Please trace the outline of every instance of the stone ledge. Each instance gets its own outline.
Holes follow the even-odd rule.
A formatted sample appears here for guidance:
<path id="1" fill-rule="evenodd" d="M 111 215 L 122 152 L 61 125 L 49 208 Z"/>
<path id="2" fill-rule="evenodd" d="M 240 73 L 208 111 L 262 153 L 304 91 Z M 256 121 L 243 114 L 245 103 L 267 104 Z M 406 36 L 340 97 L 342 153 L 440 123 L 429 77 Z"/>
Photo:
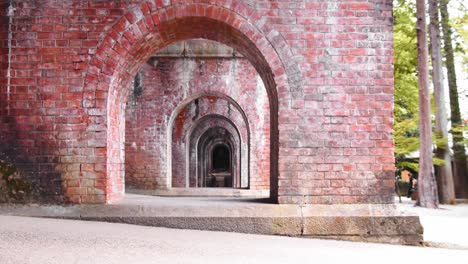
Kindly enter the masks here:
<path id="1" fill-rule="evenodd" d="M 168 189 L 145 190 L 139 189 L 127 189 L 126 193 L 142 195 L 147 195 L 167 197 L 239 197 L 262 198 L 268 198 L 270 194 L 268 190 L 255 190 L 245 189 L 223 188 L 172 188 Z"/>
<path id="2" fill-rule="evenodd" d="M 283 205 L 260 203 L 244 198 L 233 199 L 221 198 L 170 198 L 132 195 L 128 195 L 123 200 L 116 204 L 104 205 L 78 205 L 68 206 L 46 205 L 0 205 L 0 214 L 22 216 L 76 219 L 94 221 L 100 221 L 172 228 L 247 233 L 255 234 L 297 236 L 319 238 L 369 242 L 420 245 L 423 241 L 422 237 L 423 231 L 418 216 L 396 210 L 394 205 L 369 205 L 365 204 L 351 205 Z"/>

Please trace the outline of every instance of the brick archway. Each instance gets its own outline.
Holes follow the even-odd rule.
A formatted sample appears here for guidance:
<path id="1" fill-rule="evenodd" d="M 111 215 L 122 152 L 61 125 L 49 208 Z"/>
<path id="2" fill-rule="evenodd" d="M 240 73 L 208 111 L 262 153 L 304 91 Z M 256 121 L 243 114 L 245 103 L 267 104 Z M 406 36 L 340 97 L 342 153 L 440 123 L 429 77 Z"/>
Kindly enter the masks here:
<path id="1" fill-rule="evenodd" d="M 202 138 L 207 132 L 216 128 L 221 128 L 227 131 L 231 135 L 233 139 L 231 143 L 232 149 L 232 154 L 237 158 L 235 163 L 236 170 L 232 172 L 238 176 L 239 176 L 237 188 L 249 188 L 249 147 L 247 143 L 242 141 L 247 138 L 248 142 L 248 134 L 246 135 L 242 133 L 247 131 L 239 131 L 239 127 L 228 118 L 224 116 L 214 114 L 212 115 L 208 115 L 198 120 L 189 134 L 189 144 L 188 155 L 189 175 L 197 175 L 198 173 L 197 168 L 199 164 L 200 157 L 198 157 L 199 145 Z"/>
<path id="2" fill-rule="evenodd" d="M 230 162 L 231 166 L 230 177 L 232 177 L 231 181 L 234 185 L 229 187 L 240 187 L 240 177 L 238 169 L 239 161 L 239 139 L 234 136 L 229 130 L 223 127 L 213 127 L 206 130 L 200 137 L 197 143 L 196 149 L 197 155 L 197 172 L 196 176 L 197 180 L 197 184 L 201 187 L 217 187 L 215 186 L 207 186 L 207 182 L 210 178 L 209 175 L 212 168 L 212 152 L 215 147 L 222 144 L 228 148 L 232 159 Z"/>
<path id="3" fill-rule="evenodd" d="M 86 113 L 90 116 L 105 116 L 105 135 L 100 131 L 92 131 L 88 141 L 88 146 L 96 148 L 96 153 L 100 153 L 101 157 L 96 157 L 95 166 L 104 167 L 105 174 L 99 173 L 105 183 L 103 188 L 97 188 L 96 193 L 105 197 L 105 202 L 110 202 L 124 194 L 124 152 L 123 148 L 124 134 L 124 109 L 128 94 L 128 85 L 142 64 L 158 50 L 176 41 L 194 38 L 204 38 L 220 42 L 233 47 L 249 59 L 261 77 L 265 85 L 269 99 L 271 122 L 270 133 L 271 149 L 270 190 L 272 198 L 276 199 L 278 191 L 278 91 L 283 101 L 290 98 L 290 91 L 300 90 L 301 85 L 294 76 L 300 73 L 297 66 L 291 59 L 286 63 L 281 59 L 291 55 L 288 46 L 279 33 L 263 24 L 261 18 L 253 12 L 249 12 L 244 5 L 232 5 L 221 6 L 205 4 L 176 4 L 162 7 L 156 4 L 145 3 L 130 11 L 117 22 L 103 39 L 90 63 L 85 83 L 82 103 Z M 93 124 L 92 120 L 90 126 L 103 124 Z"/>
<path id="4" fill-rule="evenodd" d="M 166 185 L 168 187 L 174 187 L 173 183 L 170 182 L 174 180 L 172 159 L 174 159 L 173 139 L 173 135 L 176 124 L 176 117 L 178 117 L 183 109 L 196 100 L 207 98 L 225 101 L 232 105 L 236 110 L 239 115 L 236 121 L 237 125 L 234 125 L 234 122 L 223 116 L 223 119 L 229 120 L 230 123 L 235 127 L 241 129 L 241 133 L 237 132 L 239 135 L 241 140 L 246 144 L 245 156 L 248 160 L 249 154 L 247 150 L 250 145 L 250 135 L 251 131 L 247 115 L 238 102 L 231 97 L 223 93 L 216 91 L 204 92 L 196 93 L 188 97 L 183 101 L 173 110 L 168 122 L 167 139 L 167 153 L 168 157 L 173 157 L 168 162 L 167 166 Z M 218 119 L 222 116 L 211 113 L 195 121 L 189 130 L 186 135 L 185 141 L 186 145 L 190 143 L 192 133 L 195 128 L 197 128 L 200 123 L 206 121 L 207 118 L 213 118 Z M 245 168 L 244 174 L 248 175 L 248 168 Z"/>

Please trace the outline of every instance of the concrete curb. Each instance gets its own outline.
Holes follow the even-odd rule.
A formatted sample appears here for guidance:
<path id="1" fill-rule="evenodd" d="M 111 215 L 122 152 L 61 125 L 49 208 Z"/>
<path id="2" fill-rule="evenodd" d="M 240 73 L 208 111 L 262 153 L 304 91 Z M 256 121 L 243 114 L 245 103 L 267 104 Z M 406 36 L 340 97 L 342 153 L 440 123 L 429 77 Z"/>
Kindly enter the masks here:
<path id="1" fill-rule="evenodd" d="M 240 200 L 239 202 L 211 200 L 196 201 L 183 199 L 173 204 L 167 204 L 165 199 L 157 197 L 143 198 L 139 196 L 134 196 L 117 204 L 103 205 L 76 205 L 70 206 L 48 205 L 0 205 L 0 214 L 7 215 L 71 219 L 120 223 L 171 228 L 234 232 L 255 234 L 297 236 L 358 241 L 400 244 L 420 245 L 423 241 L 422 237 L 423 229 L 419 221 L 419 217 L 408 213 L 397 211 L 394 205 L 357 204 L 353 205 L 286 205 L 264 204 Z"/>

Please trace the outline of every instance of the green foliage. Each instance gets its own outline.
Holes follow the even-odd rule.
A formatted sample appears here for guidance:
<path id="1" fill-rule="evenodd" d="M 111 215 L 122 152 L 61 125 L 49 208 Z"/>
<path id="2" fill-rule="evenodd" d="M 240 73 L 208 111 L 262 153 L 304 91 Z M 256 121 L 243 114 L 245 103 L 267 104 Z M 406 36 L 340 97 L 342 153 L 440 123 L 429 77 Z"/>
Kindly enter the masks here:
<path id="1" fill-rule="evenodd" d="M 468 73 L 468 15 L 468 11 L 467 7 L 462 4 L 464 3 L 454 3 L 459 5 L 457 7 L 457 12 L 453 12 L 456 14 L 452 14 L 451 23 L 450 23 L 455 33 L 454 39 L 455 43 L 455 51 L 458 57 L 462 59 L 462 66 L 464 71 Z"/>
<path id="2" fill-rule="evenodd" d="M 395 122 L 394 127 L 395 157 L 397 169 L 409 168 L 418 171 L 418 166 L 417 162 L 406 159 L 407 155 L 419 149 L 419 132 L 418 125 L 419 121 L 418 110 L 417 59 L 416 20 L 414 3 L 409 2 L 402 0 L 394 2 L 394 38 L 395 60 L 395 105 L 394 110 Z"/>
<path id="3" fill-rule="evenodd" d="M 466 136 L 467 133 L 468 135 L 468 124 L 463 124 L 452 129 L 452 133 L 453 137 L 458 137 L 459 140 L 453 140 L 458 143 L 455 144 L 464 145 L 468 144 L 468 139 Z"/>
<path id="4" fill-rule="evenodd" d="M 404 160 L 406 161 L 401 161 L 398 163 L 398 167 L 400 168 L 404 168 L 409 169 L 413 171 L 418 172 L 419 170 L 419 163 L 417 161 L 413 160 Z"/>
<path id="5" fill-rule="evenodd" d="M 437 166 L 445 165 L 445 160 L 434 157 L 433 159 L 433 163 L 436 167 Z"/>
<path id="6" fill-rule="evenodd" d="M 419 117 L 418 108 L 419 101 L 418 94 L 417 61 L 416 19 L 414 2 L 406 0 L 399 0 L 394 2 L 394 38 L 395 60 L 395 102 L 394 113 L 395 119 L 394 132 L 396 168 L 399 170 L 407 168 L 418 173 L 419 169 L 418 159 L 414 159 L 408 158 L 409 154 L 413 153 L 419 150 Z M 433 141 L 438 147 L 447 142 L 447 138 L 443 138 L 434 135 Z M 445 162 L 440 159 L 434 158 L 432 162 L 436 165 L 441 165 Z M 436 109 L 433 104 L 432 109 Z"/>
<path id="7" fill-rule="evenodd" d="M 448 146 L 448 138 L 446 137 L 442 137 L 442 135 L 434 133 L 433 137 L 433 141 L 439 150 L 440 149 L 446 149 Z"/>

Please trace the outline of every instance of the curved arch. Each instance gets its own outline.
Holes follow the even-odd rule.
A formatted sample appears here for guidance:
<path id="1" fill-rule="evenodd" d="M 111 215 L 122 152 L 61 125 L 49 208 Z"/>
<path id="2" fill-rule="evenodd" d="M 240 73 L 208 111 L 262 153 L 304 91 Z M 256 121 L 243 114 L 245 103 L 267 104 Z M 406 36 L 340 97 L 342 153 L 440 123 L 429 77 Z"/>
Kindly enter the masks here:
<path id="1" fill-rule="evenodd" d="M 231 186 L 224 185 L 224 187 L 237 187 L 239 181 L 238 177 L 240 176 L 236 174 L 236 161 L 238 161 L 238 157 L 236 155 L 235 147 L 232 142 L 228 139 L 221 139 L 217 138 L 219 139 L 214 139 L 214 141 L 209 143 L 205 146 L 205 157 L 203 157 L 209 161 L 205 162 L 208 163 L 208 171 L 214 172 L 214 159 L 213 154 L 215 147 L 222 146 L 228 149 L 228 151 L 230 154 L 230 162 L 231 168 L 229 169 L 231 178 Z M 226 183 L 226 178 L 223 182 Z"/>
<path id="2" fill-rule="evenodd" d="M 197 163 L 196 177 L 198 182 L 202 185 L 197 187 L 203 187 L 205 180 L 212 165 L 211 163 L 212 161 L 209 157 L 214 147 L 214 146 L 222 144 L 227 145 L 231 151 L 231 163 L 233 167 L 231 170 L 231 175 L 232 179 L 233 187 L 240 187 L 240 175 L 238 170 L 238 166 L 240 165 L 239 149 L 237 148 L 236 139 L 239 140 L 240 139 L 234 137 L 229 130 L 223 127 L 214 126 L 208 129 L 203 133 L 201 135 L 197 141 L 196 145 Z"/>
<path id="3" fill-rule="evenodd" d="M 230 119 L 224 116 L 225 115 L 215 114 L 210 114 L 205 116 L 204 116 L 197 120 L 195 122 L 187 134 L 187 137 L 191 137 L 192 134 L 195 129 L 203 122 L 204 122 L 209 119 L 218 119 L 223 120 L 232 125 L 235 129 L 241 140 L 243 139 L 242 134 L 239 130 L 235 123 Z M 246 134 L 244 138 L 244 141 L 248 143 L 250 140 L 250 133 L 248 129 L 248 124 L 246 124 L 246 128 L 247 128 Z"/>
<path id="4" fill-rule="evenodd" d="M 167 131 L 166 138 L 167 136 L 166 154 L 168 158 L 167 162 L 166 178 L 168 182 L 166 183 L 168 187 L 172 187 L 173 171 L 172 167 L 173 157 L 173 148 L 172 150 L 173 134 L 174 124 L 177 117 L 185 107 L 195 100 L 206 97 L 213 97 L 220 98 L 228 102 L 233 105 L 241 115 L 243 121 L 246 128 L 246 132 L 247 144 L 250 144 L 250 139 L 248 135 L 250 135 L 250 127 L 249 122 L 247 116 L 245 112 L 242 108 L 234 99 L 227 95 L 223 93 L 215 91 L 211 91 L 207 92 L 203 92 L 195 93 L 188 97 L 184 100 L 173 110 L 168 122 L 167 127 Z M 186 142 L 190 143 L 190 137 L 194 129 L 209 116 L 213 117 L 213 114 L 208 114 L 210 115 L 204 116 L 197 120 L 195 122 L 189 130 L 187 134 Z M 237 125 L 227 118 L 219 114 L 228 121 L 235 129 L 240 138 L 242 138 L 241 134 L 238 130 Z"/>
<path id="5" fill-rule="evenodd" d="M 171 35 L 161 29 L 164 24 L 174 25 L 180 20 L 186 18 L 205 18 L 229 25 L 227 32 L 231 29 L 237 31 L 245 36 L 244 40 L 253 43 L 259 52 L 264 58 L 269 57 L 263 61 L 269 66 L 278 86 L 282 86 L 291 91 L 302 91 L 302 76 L 297 63 L 293 58 L 293 53 L 288 43 L 280 33 L 267 24 L 264 17 L 248 5 L 240 1 L 235 2 L 220 0 L 215 3 L 196 3 L 158 4 L 151 1 L 146 2 L 132 8 L 117 21 L 99 43 L 96 49 L 96 54 L 90 63 L 85 81 L 85 87 L 83 95 L 83 106 L 93 105 L 89 92 L 100 90 L 97 83 L 104 82 L 110 83 L 115 78 L 107 78 L 101 75 L 114 76 L 112 69 L 118 66 L 129 66 L 128 76 L 132 77 L 136 72 L 137 67 L 125 61 L 132 58 L 144 61 L 150 57 L 146 53 L 153 53 L 162 47 L 166 46 L 177 40 L 175 35 Z M 149 48 L 149 52 L 136 52 L 137 48 Z M 231 46 L 240 43 L 224 43 Z M 223 38 L 213 39 L 222 42 Z M 239 49 L 241 53 L 249 50 Z M 133 49 L 132 44 L 138 47 Z M 209 35 L 204 36 L 209 39 Z"/>
<path id="6" fill-rule="evenodd" d="M 214 96 L 214 97 L 223 99 L 227 101 L 231 104 L 235 106 L 236 108 L 241 114 L 245 123 L 249 133 L 250 133 L 250 127 L 249 122 L 247 116 L 245 112 L 239 104 L 231 97 L 223 93 L 215 91 L 208 91 L 204 92 L 200 92 L 192 94 L 181 102 L 179 104 L 172 112 L 171 116 L 169 118 L 168 124 L 168 128 L 173 127 L 174 122 L 176 118 L 185 107 L 192 102 L 197 99 L 204 97 Z"/>
<path id="7" fill-rule="evenodd" d="M 297 64 L 293 63 L 291 50 L 280 34 L 267 25 L 257 13 L 241 2 L 230 4 L 230 0 L 221 5 L 216 5 L 201 3 L 188 3 L 169 5 L 159 5 L 147 2 L 131 10 L 117 22 L 103 39 L 97 48 L 96 53 L 91 60 L 85 79 L 82 104 L 88 115 L 105 112 L 107 116 L 107 140 L 105 156 L 106 164 L 106 200 L 109 201 L 123 193 L 123 154 L 122 147 L 124 138 L 122 121 L 124 114 L 124 106 L 128 96 L 127 86 L 141 65 L 158 50 L 178 40 L 194 38 L 204 38 L 220 42 L 233 47 L 250 60 L 264 82 L 269 99 L 271 119 L 270 140 L 278 143 L 278 88 L 282 90 L 281 98 L 288 101 L 291 97 L 288 91 L 297 91 L 301 88 L 300 78 L 294 75 L 300 74 Z M 278 144 L 271 144 L 271 158 L 270 183 L 272 196 L 277 197 L 278 151 Z M 246 10 L 249 15 L 242 15 Z"/>
<path id="8" fill-rule="evenodd" d="M 249 168 L 250 164 L 250 152 L 249 145 L 242 141 L 241 134 L 237 126 L 232 121 L 225 117 L 220 115 L 211 115 L 211 118 L 215 118 L 216 122 L 209 123 L 205 121 L 209 121 L 213 120 L 208 117 L 204 118 L 197 123 L 193 125 L 193 128 L 189 134 L 188 145 L 188 158 L 187 162 L 189 169 L 187 176 L 198 173 L 194 168 L 197 163 L 196 158 L 192 155 L 197 155 L 196 147 L 199 145 L 200 140 L 205 133 L 213 128 L 220 127 L 229 132 L 235 140 L 234 141 L 238 147 L 238 152 L 239 162 L 237 165 L 237 174 L 241 176 L 240 178 L 238 187 L 243 188 L 248 188 L 250 180 L 250 172 Z M 225 126 L 220 124 L 225 123 Z"/>

